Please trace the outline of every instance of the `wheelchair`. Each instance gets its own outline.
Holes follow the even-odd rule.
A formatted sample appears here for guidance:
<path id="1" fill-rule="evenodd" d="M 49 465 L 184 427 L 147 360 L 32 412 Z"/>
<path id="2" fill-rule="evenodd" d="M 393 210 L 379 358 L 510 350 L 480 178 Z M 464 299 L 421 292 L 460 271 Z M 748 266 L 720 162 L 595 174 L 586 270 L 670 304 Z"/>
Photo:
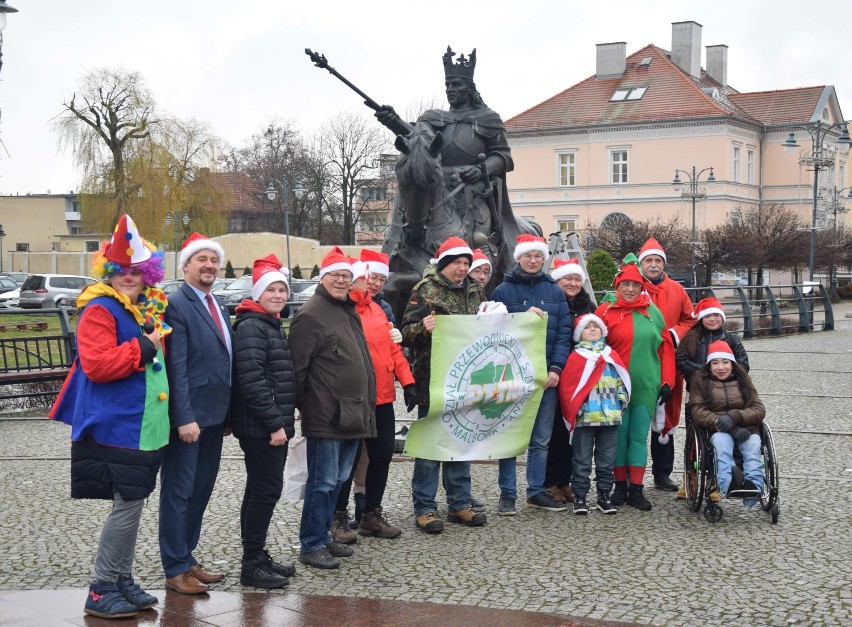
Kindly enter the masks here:
<path id="1" fill-rule="evenodd" d="M 715 451 L 710 441 L 710 437 L 706 430 L 694 424 L 687 414 L 684 454 L 684 466 L 685 472 L 684 483 L 687 501 L 692 511 L 697 512 L 704 506 L 703 511 L 705 518 L 712 523 L 718 522 L 723 517 L 723 511 L 719 504 L 712 502 L 710 495 L 716 485 L 716 470 Z M 777 522 L 780 514 L 779 491 L 778 485 L 779 479 L 777 458 L 770 428 L 765 421 L 761 424 L 759 433 L 761 440 L 761 461 L 763 469 L 764 481 L 763 489 L 759 499 L 761 508 L 770 514 L 773 525 Z M 742 468 L 742 460 L 738 447 L 734 446 L 734 463 Z"/>

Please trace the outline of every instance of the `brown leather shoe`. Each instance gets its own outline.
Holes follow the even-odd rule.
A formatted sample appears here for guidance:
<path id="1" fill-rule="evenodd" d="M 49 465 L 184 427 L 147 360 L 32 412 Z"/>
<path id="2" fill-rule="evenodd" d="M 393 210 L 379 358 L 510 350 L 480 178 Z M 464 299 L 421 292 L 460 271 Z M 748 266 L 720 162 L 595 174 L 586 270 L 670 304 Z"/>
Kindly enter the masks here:
<path id="1" fill-rule="evenodd" d="M 197 563 L 190 567 L 189 573 L 200 582 L 204 584 L 216 583 L 222 581 L 225 577 L 225 575 L 221 573 L 216 573 L 207 571 L 199 564 Z"/>
<path id="2" fill-rule="evenodd" d="M 545 490 L 553 500 L 557 501 L 558 503 L 565 504 L 566 500 L 562 492 L 562 489 L 556 485 L 549 487 Z"/>
<path id="3" fill-rule="evenodd" d="M 171 589 L 183 594 L 202 594 L 208 592 L 208 586 L 202 583 L 188 571 L 171 578 L 166 579 L 166 588 Z"/>

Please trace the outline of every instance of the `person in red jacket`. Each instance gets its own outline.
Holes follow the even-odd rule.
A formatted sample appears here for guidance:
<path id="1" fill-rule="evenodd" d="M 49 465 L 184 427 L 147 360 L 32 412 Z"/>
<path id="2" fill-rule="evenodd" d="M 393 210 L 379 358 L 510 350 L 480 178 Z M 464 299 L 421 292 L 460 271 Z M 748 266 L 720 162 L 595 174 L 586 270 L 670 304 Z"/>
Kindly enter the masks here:
<path id="1" fill-rule="evenodd" d="M 642 272 L 646 280 L 646 289 L 652 301 L 663 314 L 666 327 L 676 348 L 686 334 L 696 321 L 693 315 L 693 305 L 684 288 L 665 273 L 666 255 L 663 248 L 655 238 L 651 237 L 643 246 L 638 257 Z M 650 448 L 652 461 L 652 471 L 655 487 L 667 491 L 678 491 L 678 485 L 670 478 L 673 469 L 675 448 L 672 432 L 665 444 L 661 443 L 660 433 L 652 431 Z M 666 423 L 675 425 L 679 423 L 682 407 L 684 380 L 683 374 L 678 371 L 671 394 L 665 403 Z"/>
<path id="2" fill-rule="evenodd" d="M 396 538 L 401 534 L 401 529 L 388 523 L 383 514 L 382 501 L 385 490 L 395 443 L 395 417 L 393 404 L 396 399 L 395 379 L 399 381 L 402 388 L 407 409 L 411 411 L 416 404 L 415 382 L 407 361 L 394 337 L 398 332 L 389 321 L 382 307 L 372 299 L 372 290 L 367 286 L 383 286 L 389 273 L 388 256 L 374 251 L 362 250 L 360 260 L 353 263 L 353 282 L 349 296 L 355 303 L 355 309 L 360 317 L 375 372 L 376 384 L 376 423 L 377 437 L 363 439 L 369 459 L 365 479 L 365 506 L 359 524 L 358 531 L 359 535 L 383 538 Z M 352 475 L 349 480 L 341 489 L 336 515 L 341 514 L 345 517 L 352 480 Z"/>

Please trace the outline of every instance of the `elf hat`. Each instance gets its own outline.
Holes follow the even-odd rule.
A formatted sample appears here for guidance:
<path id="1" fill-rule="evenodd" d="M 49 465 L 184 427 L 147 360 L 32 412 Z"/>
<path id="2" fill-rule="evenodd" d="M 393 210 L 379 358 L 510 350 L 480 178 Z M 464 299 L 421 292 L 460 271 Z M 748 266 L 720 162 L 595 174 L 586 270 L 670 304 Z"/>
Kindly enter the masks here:
<path id="1" fill-rule="evenodd" d="M 639 253 L 638 259 L 640 263 L 647 255 L 659 255 L 665 263 L 667 260 L 665 252 L 659 242 L 654 237 L 650 237 L 642 247 Z"/>
<path id="2" fill-rule="evenodd" d="M 638 283 L 643 286 L 645 285 L 645 279 L 642 275 L 636 263 L 628 263 L 622 267 L 613 280 L 613 286 L 617 286 L 624 281 L 632 281 Z"/>
<path id="3" fill-rule="evenodd" d="M 487 264 L 487 265 L 491 266 L 491 263 L 488 257 L 483 253 L 481 249 L 474 249 L 473 252 L 473 260 L 470 266 L 469 272 L 474 270 L 476 268 Z"/>
<path id="4" fill-rule="evenodd" d="M 360 261 L 366 265 L 365 275 L 374 274 L 378 274 L 384 276 L 385 278 L 389 277 L 389 255 L 380 252 L 362 248 L 360 256 Z"/>
<path id="5" fill-rule="evenodd" d="M 534 251 L 538 251 L 542 253 L 546 260 L 549 256 L 549 252 L 547 244 L 543 237 L 535 236 L 528 234 L 517 235 L 515 248 L 513 254 L 515 261 L 519 260 L 520 256 L 526 253 Z"/>
<path id="6" fill-rule="evenodd" d="M 201 250 L 209 250 L 217 254 L 220 267 L 224 263 L 225 257 L 224 251 L 220 244 L 194 231 L 186 240 L 183 244 L 179 259 L 179 266 L 182 270 L 192 257 Z"/>
<path id="7" fill-rule="evenodd" d="M 578 317 L 575 323 L 573 338 L 575 342 L 580 342 L 583 331 L 590 322 L 594 322 L 600 327 L 603 339 L 608 335 L 608 330 L 602 319 L 593 314 L 589 313 Z"/>
<path id="8" fill-rule="evenodd" d="M 580 265 L 578 259 L 573 258 L 565 260 L 559 259 L 554 259 L 551 271 L 551 277 L 556 281 L 571 275 L 579 275 L 582 283 L 586 281 L 586 276 L 584 270 Z"/>
<path id="9" fill-rule="evenodd" d="M 726 321 L 726 316 L 722 306 L 718 299 L 711 297 L 707 297 L 698 302 L 692 315 L 695 319 L 700 320 L 704 317 L 713 314 L 718 314 L 722 316 L 723 322 Z"/>
<path id="10" fill-rule="evenodd" d="M 732 362 L 736 362 L 733 352 L 727 342 L 722 340 L 718 340 L 711 343 L 709 347 L 706 362 L 708 364 L 714 359 L 725 359 Z"/>
<path id="11" fill-rule="evenodd" d="M 326 273 L 343 270 L 347 270 L 352 274 L 353 270 L 350 260 L 338 246 L 334 246 L 322 260 L 319 277 L 322 278 Z"/>
<path id="12" fill-rule="evenodd" d="M 434 257 L 430 261 L 431 265 L 436 265 L 439 271 L 447 266 L 459 257 L 463 256 L 467 257 L 470 262 L 473 258 L 473 252 L 466 242 L 462 239 L 457 237 L 448 237 L 437 250 Z"/>
<path id="13" fill-rule="evenodd" d="M 257 259 L 253 262 L 252 283 L 252 300 L 258 301 L 265 290 L 274 282 L 283 282 L 289 294 L 289 270 L 283 266 L 277 257 L 271 253 L 263 258 Z"/>

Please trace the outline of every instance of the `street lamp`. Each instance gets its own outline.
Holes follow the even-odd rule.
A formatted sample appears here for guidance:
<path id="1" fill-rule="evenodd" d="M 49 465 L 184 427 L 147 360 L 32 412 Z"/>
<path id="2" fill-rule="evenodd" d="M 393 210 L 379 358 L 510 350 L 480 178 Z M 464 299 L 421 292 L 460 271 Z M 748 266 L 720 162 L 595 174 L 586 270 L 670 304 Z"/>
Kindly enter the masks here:
<path id="1" fill-rule="evenodd" d="M 184 212 L 182 217 L 178 211 L 166 213 L 164 219 L 166 226 L 174 225 L 174 278 L 177 279 L 178 252 L 180 248 L 180 236 L 182 233 L 180 227 L 182 223 L 184 231 L 191 221 L 188 213 Z"/>
<path id="2" fill-rule="evenodd" d="M 699 180 L 702 174 L 709 171 L 709 174 L 706 180 L 709 183 L 715 182 L 714 170 L 712 166 L 696 172 L 696 166 L 693 165 L 691 171 L 676 169 L 673 184 L 675 191 L 681 191 L 681 197 L 685 199 L 691 199 L 692 209 L 691 236 L 691 262 L 692 286 L 697 288 L 696 255 L 695 249 L 697 244 L 696 227 L 696 200 L 706 198 L 706 191 L 702 188 L 698 187 Z M 687 187 L 680 178 L 680 173 L 684 174 L 688 182 Z"/>
<path id="3" fill-rule="evenodd" d="M 2 50 L 3 38 L 2 33 L 6 26 L 7 20 L 7 13 L 13 13 L 19 10 L 7 4 L 4 0 L 0 0 L 0 69 L 2 69 Z"/>
<path id="4" fill-rule="evenodd" d="M 841 200 L 845 198 L 847 200 L 852 200 L 852 187 L 848 187 L 839 189 L 835 186 L 832 190 L 828 190 L 831 197 L 827 209 L 833 213 L 832 228 L 832 247 L 836 249 L 838 245 L 837 238 L 837 216 L 846 214 L 849 210 Z M 835 254 L 833 251 L 830 258 L 830 270 L 829 268 L 831 297 L 834 299 L 838 298 L 837 289 L 837 279 L 835 263 Z M 844 191 L 848 192 L 847 196 L 841 197 Z"/>
<path id="5" fill-rule="evenodd" d="M 270 179 L 266 191 L 266 196 L 270 201 L 274 201 L 277 196 L 277 192 L 275 188 L 276 183 L 281 190 L 282 196 L 282 202 L 284 209 L 284 222 L 286 243 L 287 263 L 288 270 L 291 269 L 290 240 L 289 219 L 289 207 L 288 202 L 289 188 L 287 184 L 277 179 Z M 297 200 L 301 199 L 304 195 L 306 190 L 302 186 L 301 182 L 297 181 L 296 185 L 293 191 Z"/>
<path id="6" fill-rule="evenodd" d="M 794 129 L 805 130 L 810 136 L 812 140 L 811 155 L 802 154 L 799 159 L 799 164 L 806 166 L 814 171 L 812 216 L 810 231 L 809 282 L 814 282 L 817 220 L 817 206 L 819 194 L 818 188 L 820 171 L 834 166 L 835 160 L 833 151 L 829 151 L 824 145 L 824 141 L 828 133 L 836 129 L 843 129 L 835 142 L 842 154 L 846 154 L 852 144 L 848 129 L 847 122 L 843 121 L 828 125 L 819 120 L 814 123 L 791 126 L 788 136 L 782 145 L 787 152 L 799 147 L 795 137 Z"/>

